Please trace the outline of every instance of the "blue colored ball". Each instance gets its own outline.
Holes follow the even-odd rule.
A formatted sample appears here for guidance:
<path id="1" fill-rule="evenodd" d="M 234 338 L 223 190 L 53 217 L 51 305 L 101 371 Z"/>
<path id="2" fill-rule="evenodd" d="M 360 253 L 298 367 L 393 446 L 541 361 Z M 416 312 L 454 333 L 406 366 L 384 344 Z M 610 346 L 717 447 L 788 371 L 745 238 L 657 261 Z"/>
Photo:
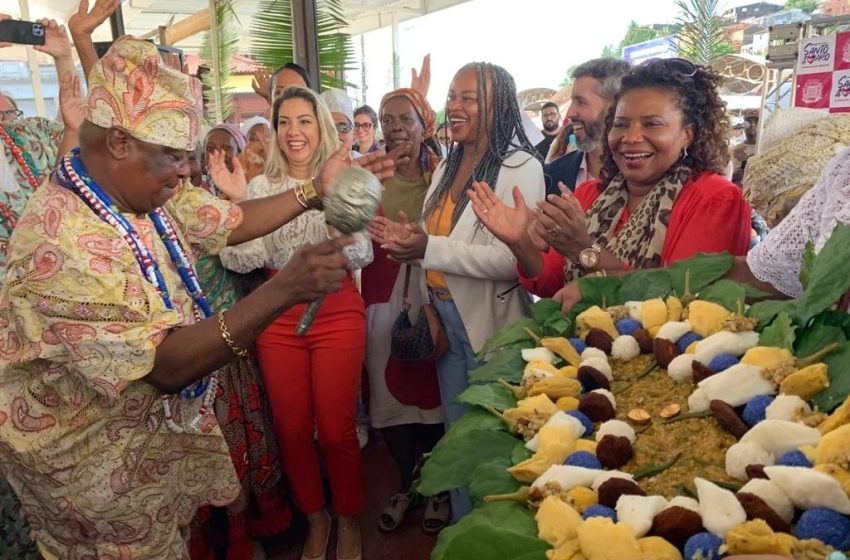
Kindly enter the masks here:
<path id="1" fill-rule="evenodd" d="M 617 516 L 615 510 L 605 506 L 599 505 L 594 505 L 585 509 L 581 515 L 584 520 L 586 520 L 592 517 L 606 517 L 617 523 Z"/>
<path id="2" fill-rule="evenodd" d="M 692 536 L 687 541 L 684 548 L 684 560 L 717 560 L 721 558 L 720 548 L 723 543 L 721 538 L 711 533 L 703 532 Z"/>
<path id="3" fill-rule="evenodd" d="M 742 414 L 742 417 L 747 426 L 752 427 L 766 418 L 766 408 L 774 401 L 774 397 L 769 395 L 760 395 L 750 400 L 746 405 Z"/>
<path id="4" fill-rule="evenodd" d="M 702 340 L 701 336 L 693 332 L 688 332 L 680 338 L 677 342 L 677 347 L 680 353 L 680 354 L 684 354 L 689 346 L 695 342 Z"/>
<path id="5" fill-rule="evenodd" d="M 804 512 L 801 516 L 794 529 L 794 536 L 801 540 L 810 539 L 817 539 L 839 550 L 846 550 L 850 545 L 850 518 L 828 508 L 814 508 Z"/>
<path id="6" fill-rule="evenodd" d="M 779 457 L 776 464 L 778 465 L 785 466 L 800 467 L 811 468 L 812 464 L 806 456 L 800 450 L 793 450 L 785 453 Z"/>
<path id="7" fill-rule="evenodd" d="M 633 335 L 635 331 L 636 331 L 642 328 L 641 322 L 630 318 L 625 318 L 617 321 L 615 326 L 620 335 Z"/>
<path id="8" fill-rule="evenodd" d="M 572 345 L 576 351 L 580 354 L 584 351 L 587 347 L 586 343 L 581 339 L 576 337 L 577 338 L 570 338 L 569 340 Z"/>
<path id="9" fill-rule="evenodd" d="M 715 373 L 721 372 L 739 363 L 739 359 L 731 354 L 721 354 L 712 359 L 708 365 L 708 369 Z"/>
<path id="10" fill-rule="evenodd" d="M 579 420 L 583 424 L 585 431 L 580 437 L 588 436 L 592 434 L 594 430 L 593 422 L 589 418 L 588 416 L 581 412 L 577 410 L 569 411 L 566 414 L 575 418 Z"/>
<path id="11" fill-rule="evenodd" d="M 598 458 L 593 454 L 587 451 L 577 451 L 568 456 L 563 465 L 582 467 L 590 469 L 602 469 L 602 466 Z"/>

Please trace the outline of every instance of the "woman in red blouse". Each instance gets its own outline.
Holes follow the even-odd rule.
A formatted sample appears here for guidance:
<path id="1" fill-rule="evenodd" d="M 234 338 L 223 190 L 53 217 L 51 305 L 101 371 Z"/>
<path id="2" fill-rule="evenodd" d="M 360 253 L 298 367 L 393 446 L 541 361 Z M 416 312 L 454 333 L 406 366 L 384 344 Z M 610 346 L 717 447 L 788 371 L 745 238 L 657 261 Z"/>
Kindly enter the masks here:
<path id="1" fill-rule="evenodd" d="M 493 233 L 510 247 L 518 261 L 521 283 L 529 291 L 543 297 L 551 297 L 568 282 L 591 272 L 658 267 L 704 252 L 728 251 L 736 255 L 745 255 L 750 241 L 751 209 L 744 200 L 740 189 L 721 176 L 728 162 L 727 117 L 717 89 L 722 79 L 711 70 L 681 59 L 654 59 L 635 68 L 622 82 L 621 90 L 607 119 L 608 139 L 603 161 L 602 179 L 585 182 L 573 194 L 563 187 L 561 197 L 551 195 L 532 213 L 519 193 L 515 192 L 515 209 L 500 203 L 484 185 L 476 184 L 469 193 L 477 217 Z"/>

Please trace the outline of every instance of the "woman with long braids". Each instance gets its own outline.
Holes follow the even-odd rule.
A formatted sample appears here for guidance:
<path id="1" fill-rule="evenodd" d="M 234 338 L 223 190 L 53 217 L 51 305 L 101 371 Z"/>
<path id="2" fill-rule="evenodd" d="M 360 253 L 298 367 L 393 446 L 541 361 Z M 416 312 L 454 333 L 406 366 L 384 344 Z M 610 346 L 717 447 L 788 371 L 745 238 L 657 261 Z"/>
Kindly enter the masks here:
<path id="1" fill-rule="evenodd" d="M 718 90 L 722 79 L 709 68 L 696 66 L 683 59 L 654 59 L 635 68 L 622 81 L 621 89 L 607 118 L 608 140 L 603 159 L 602 179 L 585 182 L 573 195 L 563 188 L 562 196 L 550 195 L 529 223 L 527 204 L 519 197 L 515 208 L 509 208 L 479 185 L 471 195 L 476 214 L 490 231 L 509 245 L 517 259 L 525 288 L 543 297 L 552 297 L 568 282 L 591 272 L 658 267 L 698 254 L 727 251 L 735 255 L 745 255 L 749 246 L 751 211 L 740 190 L 722 176 L 728 161 L 727 118 Z M 545 244 L 551 248 L 543 254 L 536 248 Z"/>
<path id="2" fill-rule="evenodd" d="M 473 63 L 465 66 L 455 75 L 448 94 L 446 114 L 455 144 L 435 172 L 426 196 L 421 225 L 408 224 L 404 226 L 386 224 L 383 247 L 397 261 L 419 264 L 425 271 L 428 288 L 449 340 L 450 350 L 436 365 L 447 427 L 456 421 L 465 410 L 453 400 L 468 387 L 467 373 L 477 366 L 475 354 L 498 327 L 516 320 L 527 312 L 530 299 L 525 291 L 517 286 L 516 261 L 508 248 L 485 228 L 475 216 L 466 194 L 475 180 L 492 186 L 493 196 L 500 200 L 510 199 L 514 185 L 519 185 L 523 196 L 534 203 L 545 196 L 542 168 L 524 132 L 513 78 L 504 68 L 486 63 Z M 453 517 L 457 519 L 469 510 L 468 498 L 455 491 L 452 496 Z"/>

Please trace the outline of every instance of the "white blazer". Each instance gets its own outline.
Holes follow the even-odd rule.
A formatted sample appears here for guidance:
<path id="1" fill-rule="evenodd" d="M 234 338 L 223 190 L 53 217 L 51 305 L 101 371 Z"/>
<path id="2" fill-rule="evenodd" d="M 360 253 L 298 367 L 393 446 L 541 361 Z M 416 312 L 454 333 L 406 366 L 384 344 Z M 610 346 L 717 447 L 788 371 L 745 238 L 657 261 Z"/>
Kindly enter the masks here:
<path id="1" fill-rule="evenodd" d="M 473 350 L 478 351 L 498 329 L 528 314 L 531 298 L 521 286 L 511 290 L 518 282 L 516 260 L 509 248 L 479 223 L 470 203 L 466 207 L 449 236 L 429 236 L 426 252 L 421 264 L 424 269 L 442 272 L 465 327 Z M 542 165 L 528 152 L 517 152 L 510 156 L 500 170 L 494 189 L 495 195 L 513 208 L 512 188 L 519 186 L 528 205 L 532 207 L 546 196 Z M 435 171 L 425 200 L 431 196 L 444 174 L 445 159 Z M 496 296 L 509 290 L 504 304 Z"/>

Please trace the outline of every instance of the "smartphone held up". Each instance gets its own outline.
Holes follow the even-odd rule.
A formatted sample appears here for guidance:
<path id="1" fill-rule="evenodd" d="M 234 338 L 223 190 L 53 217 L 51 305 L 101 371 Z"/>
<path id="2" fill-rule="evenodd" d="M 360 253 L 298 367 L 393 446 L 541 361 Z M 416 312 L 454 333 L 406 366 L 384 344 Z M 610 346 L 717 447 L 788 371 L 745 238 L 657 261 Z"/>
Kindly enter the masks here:
<path id="1" fill-rule="evenodd" d="M 8 43 L 30 45 L 45 45 L 45 27 L 41 23 L 18 20 L 5 19 L 0 21 L 0 43 Z"/>

